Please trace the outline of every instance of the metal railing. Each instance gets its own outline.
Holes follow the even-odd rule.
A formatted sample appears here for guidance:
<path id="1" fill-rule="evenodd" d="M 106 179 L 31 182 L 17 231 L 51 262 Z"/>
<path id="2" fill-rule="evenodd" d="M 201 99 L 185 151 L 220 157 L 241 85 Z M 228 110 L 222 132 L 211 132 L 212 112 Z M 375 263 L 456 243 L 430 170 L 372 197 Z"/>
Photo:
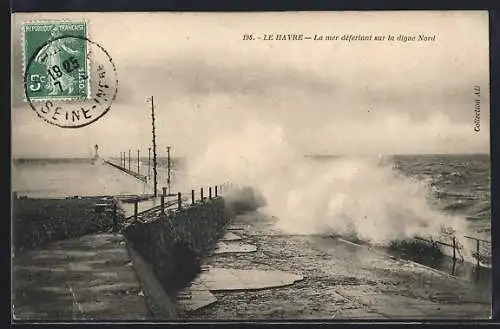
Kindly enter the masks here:
<path id="1" fill-rule="evenodd" d="M 481 259 L 482 259 L 486 260 L 488 256 L 489 258 L 488 262 L 491 264 L 491 241 L 486 240 L 469 236 L 464 236 L 465 238 L 473 240 L 476 242 L 476 248 L 475 253 L 474 251 L 472 255 L 476 260 L 476 264 L 478 267 L 481 266 Z M 490 255 L 482 255 L 481 250 L 481 246 L 488 245 L 488 254 Z M 482 264 L 487 265 L 485 262 Z"/>
<path id="2" fill-rule="evenodd" d="M 159 206 L 152 207 L 140 212 L 138 209 L 139 199 L 133 200 L 134 207 L 134 211 L 133 215 L 126 217 L 125 220 L 135 220 L 133 221 L 143 220 L 165 214 L 167 209 L 180 210 L 187 206 L 196 204 L 196 202 L 204 203 L 207 199 L 204 195 L 204 187 L 200 188 L 199 199 L 196 199 L 196 195 L 195 190 L 191 190 L 191 198 L 185 197 L 180 191 L 176 195 L 176 199 L 167 201 L 166 198 L 171 195 L 167 195 L 167 188 L 164 186 L 161 198 L 161 202 Z M 223 185 L 217 185 L 213 187 L 209 185 L 208 190 L 208 198 L 210 200 L 222 196 Z"/>
<path id="3" fill-rule="evenodd" d="M 476 247 L 474 252 L 472 252 L 472 257 L 476 260 L 475 265 L 479 268 L 482 264 L 487 266 L 487 262 L 491 263 L 491 259 L 487 261 L 488 257 L 491 258 L 491 245 L 491 241 L 474 237 L 468 236 L 463 236 L 465 238 L 476 241 Z M 451 248 L 452 250 L 452 258 L 455 263 L 458 259 L 457 254 L 460 258 L 460 261 L 464 262 L 464 258 L 462 254 L 463 247 L 457 240 L 455 236 L 453 236 L 450 243 L 445 242 L 438 240 L 428 239 L 422 238 L 424 237 L 415 236 L 414 239 L 428 243 L 429 243 L 436 247 L 439 245 Z M 481 246 L 485 245 L 489 245 L 488 252 L 482 250 Z M 480 262 L 482 258 L 485 262 Z"/>

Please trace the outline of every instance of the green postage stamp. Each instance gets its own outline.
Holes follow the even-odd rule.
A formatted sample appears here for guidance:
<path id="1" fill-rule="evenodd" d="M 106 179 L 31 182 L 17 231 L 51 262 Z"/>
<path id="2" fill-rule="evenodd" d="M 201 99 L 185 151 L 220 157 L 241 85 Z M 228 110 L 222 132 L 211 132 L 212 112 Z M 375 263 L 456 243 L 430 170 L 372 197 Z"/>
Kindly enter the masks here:
<path id="1" fill-rule="evenodd" d="M 90 97 L 90 85 L 87 34 L 87 23 L 83 21 L 36 21 L 23 23 L 24 51 L 24 60 L 25 96 L 29 101 L 42 100 L 82 100 Z"/>

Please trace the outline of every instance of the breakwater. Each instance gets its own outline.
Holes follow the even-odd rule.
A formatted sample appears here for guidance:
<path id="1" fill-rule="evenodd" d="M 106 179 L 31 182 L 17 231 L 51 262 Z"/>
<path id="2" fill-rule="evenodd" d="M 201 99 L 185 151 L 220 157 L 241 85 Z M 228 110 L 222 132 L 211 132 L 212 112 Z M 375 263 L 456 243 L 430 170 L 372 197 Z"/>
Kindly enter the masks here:
<path id="1" fill-rule="evenodd" d="M 184 205 L 176 209 L 169 209 L 155 217 L 146 221 L 138 221 L 127 223 L 122 232 L 132 247 L 144 260 L 150 266 L 153 273 L 171 300 L 166 302 L 172 302 L 178 292 L 194 279 L 201 270 L 201 259 L 207 255 L 215 247 L 217 242 L 223 236 L 225 226 L 229 223 L 230 215 L 226 208 L 225 201 L 222 197 L 213 197 L 215 198 L 201 200 L 189 205 Z"/>
<path id="2" fill-rule="evenodd" d="M 147 176 L 143 175 L 140 174 L 121 166 L 113 163 L 109 161 L 105 160 L 103 162 L 122 171 L 132 176 L 145 183 L 147 182 Z"/>

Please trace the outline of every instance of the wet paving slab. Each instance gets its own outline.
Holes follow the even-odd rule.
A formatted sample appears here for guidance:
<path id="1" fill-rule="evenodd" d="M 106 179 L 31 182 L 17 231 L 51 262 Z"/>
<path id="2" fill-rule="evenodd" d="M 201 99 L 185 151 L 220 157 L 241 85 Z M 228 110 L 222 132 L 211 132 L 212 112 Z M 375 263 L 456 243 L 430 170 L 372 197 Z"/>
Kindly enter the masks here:
<path id="1" fill-rule="evenodd" d="M 119 234 L 95 234 L 69 240 L 59 241 L 28 252 L 17 254 L 13 261 L 13 315 L 15 320 L 47 320 L 56 321 L 79 320 L 145 320 L 151 318 L 137 276 L 131 264 L 124 237 Z"/>
<path id="2" fill-rule="evenodd" d="M 210 267 L 208 271 L 202 273 L 195 282 L 198 282 L 212 292 L 221 291 L 240 291 L 257 290 L 281 287 L 293 284 L 298 281 L 302 280 L 304 276 L 277 270 L 248 270 L 224 268 L 214 268 Z"/>
<path id="3" fill-rule="evenodd" d="M 255 270 L 272 271 L 281 271 L 303 276 L 303 279 L 286 286 L 259 290 L 212 291 L 217 301 L 203 308 L 188 313 L 185 319 L 206 320 L 261 320 L 340 319 L 344 320 L 369 319 L 396 319 L 403 320 L 426 319 L 488 319 L 491 314 L 491 294 L 479 289 L 472 283 L 406 260 L 397 258 L 339 239 L 318 236 L 290 235 L 275 229 L 276 219 L 257 212 L 237 216 L 233 221 L 230 232 L 242 237 L 241 242 L 257 246 L 256 252 L 214 254 L 206 261 L 209 268 L 239 269 L 247 272 Z"/>
<path id="4" fill-rule="evenodd" d="M 180 308 L 185 312 L 191 312 L 202 308 L 212 304 L 216 302 L 217 300 L 207 287 L 200 283 L 193 283 L 193 284 L 181 291 L 177 297 L 177 303 Z"/>
<path id="5" fill-rule="evenodd" d="M 231 241 L 233 242 L 219 242 L 216 246 L 216 248 L 213 253 L 215 254 L 232 253 L 241 253 L 254 252 L 257 250 L 257 246 L 250 244 L 241 242 L 237 242 Z"/>
<path id="6" fill-rule="evenodd" d="M 226 232 L 226 233 L 222 238 L 221 240 L 224 241 L 238 241 L 242 239 L 240 236 L 232 232 Z"/>

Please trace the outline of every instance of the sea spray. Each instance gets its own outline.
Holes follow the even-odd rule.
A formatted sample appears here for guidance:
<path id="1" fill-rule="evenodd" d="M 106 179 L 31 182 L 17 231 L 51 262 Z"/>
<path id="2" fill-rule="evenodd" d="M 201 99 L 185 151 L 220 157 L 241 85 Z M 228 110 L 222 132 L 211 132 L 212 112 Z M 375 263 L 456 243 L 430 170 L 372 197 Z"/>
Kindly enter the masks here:
<path id="1" fill-rule="evenodd" d="M 306 156 L 289 143 L 281 126 L 250 122 L 239 134 L 220 135 L 208 145 L 205 152 L 194 157 L 188 162 L 187 171 L 192 186 L 201 184 L 210 185 L 228 181 L 235 185 L 252 187 L 264 197 L 266 204 L 261 210 L 278 218 L 277 226 L 285 232 L 296 234 L 335 234 L 351 236 L 373 244 L 386 245 L 397 239 L 410 239 L 417 235 L 451 239 L 456 235 L 458 245 L 471 244 L 461 238 L 467 231 L 467 224 L 464 218 L 445 214 L 433 207 L 429 201 L 431 189 L 427 182 L 405 176 L 395 168 L 389 157 L 345 155 L 329 161 L 322 161 Z"/>

